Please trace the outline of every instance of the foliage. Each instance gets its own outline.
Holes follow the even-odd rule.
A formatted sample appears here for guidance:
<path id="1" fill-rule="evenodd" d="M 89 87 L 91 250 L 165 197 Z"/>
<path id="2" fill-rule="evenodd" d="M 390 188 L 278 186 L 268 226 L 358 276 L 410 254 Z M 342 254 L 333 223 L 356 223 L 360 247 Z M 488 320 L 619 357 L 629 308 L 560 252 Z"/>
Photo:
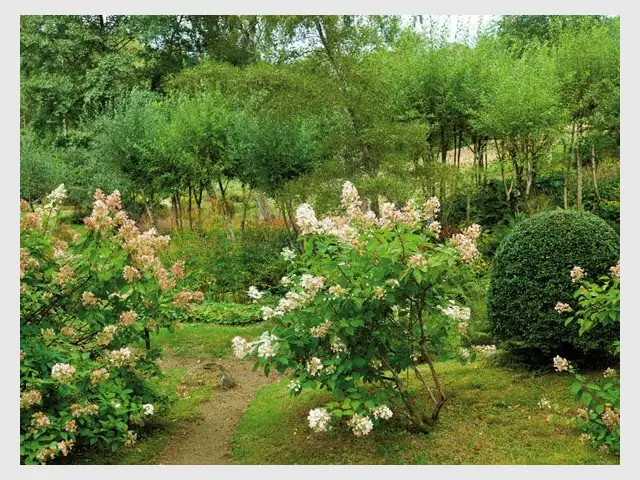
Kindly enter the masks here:
<path id="1" fill-rule="evenodd" d="M 21 133 L 20 142 L 20 196 L 30 202 L 33 202 L 42 198 L 59 184 L 63 176 L 63 166 L 53 158 L 53 149 L 48 147 L 37 141 L 34 131 L 29 130 L 25 130 Z"/>
<path id="2" fill-rule="evenodd" d="M 554 309 L 557 299 L 569 297 L 573 293 L 574 285 L 568 273 L 574 266 L 579 265 L 586 269 L 590 276 L 596 277 L 604 272 L 619 257 L 619 237 L 602 219 L 585 212 L 556 210 L 537 214 L 519 223 L 508 237 L 504 239 L 497 252 L 492 265 L 490 286 L 487 300 L 489 316 L 495 337 L 514 353 L 524 355 L 527 362 L 540 363 L 540 358 L 547 358 L 553 352 L 580 360 L 589 352 L 607 350 L 616 333 L 608 327 L 579 336 L 579 327 L 574 324 L 566 328 L 561 317 Z"/>
<path id="3" fill-rule="evenodd" d="M 580 429 L 583 433 L 581 437 L 593 446 L 616 454 L 620 454 L 620 379 L 615 369 L 607 368 L 603 375 L 606 380 L 598 382 L 590 382 L 565 360 L 557 357 L 553 360 L 558 371 L 567 370 L 574 375 L 576 382 L 571 386 L 576 398 L 581 401 L 585 408 L 580 411 L 576 420 Z M 598 278 L 600 283 L 587 281 L 583 269 L 574 267 L 572 275 L 580 285 L 573 295 L 577 302 L 574 314 L 566 320 L 566 324 L 576 321 L 580 328 L 580 335 L 595 330 L 607 328 L 612 325 L 619 329 L 620 316 L 620 262 L 610 268 L 609 275 L 604 275 Z M 574 310 L 569 303 L 558 302 L 556 309 L 562 312 L 573 312 Z M 616 339 L 611 346 L 619 356 L 620 351 L 619 330 Z"/>
<path id="4" fill-rule="evenodd" d="M 205 303 L 194 308 L 194 314 L 202 323 L 214 323 L 224 325 L 245 325 L 263 322 L 259 305 L 247 304 L 237 304 L 218 302 L 209 304 Z"/>
<path id="5" fill-rule="evenodd" d="M 67 195 L 62 184 L 46 198 L 46 204 L 28 213 L 26 201 L 21 201 L 20 272 L 20 380 L 21 406 L 20 429 L 21 463 L 44 463 L 61 455 L 66 456 L 74 446 L 101 444 L 114 450 L 123 444 L 132 446 L 136 440 L 135 428 L 143 425 L 163 401 L 149 381 L 160 373 L 155 361 L 161 352 L 150 345 L 149 332 L 161 328 L 174 329 L 165 313 L 177 308 L 189 308 L 190 303 L 203 299 L 200 292 L 177 291 L 177 282 L 183 275 L 183 266 L 178 262 L 168 271 L 157 258 L 157 251 L 166 247 L 169 239 L 150 231 L 142 234 L 122 209 L 118 190 L 107 196 L 96 190 L 93 212 L 85 221 L 86 228 L 83 234 L 67 228 L 57 220 L 59 208 Z M 146 349 L 141 351 L 133 345 L 145 339 Z"/>
<path id="6" fill-rule="evenodd" d="M 117 103 L 112 112 L 100 118 L 96 136 L 93 140 L 92 148 L 95 155 L 108 165 L 115 167 L 127 177 L 135 191 L 141 193 L 149 203 L 153 203 L 154 199 L 166 182 L 174 173 L 175 167 L 171 165 L 167 152 L 168 110 L 158 97 L 147 92 L 134 89 L 128 96 Z"/>
<path id="7" fill-rule="evenodd" d="M 396 210 L 392 204 L 382 204 L 379 218 L 370 210 L 366 211 L 354 186 L 347 181 L 343 186 L 342 204 L 347 216 L 316 219 L 313 209 L 306 203 L 298 207 L 296 221 L 303 235 L 303 252 L 298 258 L 288 255 L 292 265 L 286 284 L 293 285 L 275 309 L 263 306 L 263 319 L 278 318 L 278 325 L 250 344 L 241 338 L 234 339 L 235 354 L 240 357 L 254 356 L 267 374 L 272 367 L 281 372 L 291 368 L 295 378 L 291 383 L 291 393 L 297 396 L 303 389 L 320 387 L 332 393 L 332 400 L 323 407 L 309 411 L 309 427 L 316 431 L 327 431 L 331 418 L 344 418 L 356 436 L 366 435 L 381 420 L 390 418 L 398 405 L 404 406 L 414 429 L 425 431 L 436 421 L 446 398 L 432 361 L 434 355 L 455 355 L 461 336 L 468 326 L 469 310 L 455 304 L 456 294 L 473 273 L 470 264 L 477 256 L 474 240 L 480 233 L 479 226 L 474 225 L 446 243 L 438 242 L 439 224 L 433 220 L 440 203 L 433 197 L 420 206 L 411 200 L 403 210 Z M 405 370 L 413 370 L 434 402 L 433 412 L 429 415 L 413 396 L 400 374 Z M 420 362 L 427 362 L 434 384 L 435 394 L 417 369 Z M 464 361 L 470 356 L 468 351 L 461 351 Z M 253 297 L 260 298 L 260 292 L 253 291 Z"/>
<path id="8" fill-rule="evenodd" d="M 280 279 L 286 272 L 286 266 L 280 256 L 281 250 L 290 243 L 287 232 L 280 227 L 256 224 L 248 224 L 243 233 L 235 229 L 226 230 L 219 224 L 206 231 L 198 232 L 176 232 L 169 251 L 165 254 L 168 260 L 186 259 L 185 264 L 188 269 L 185 280 L 188 287 L 206 292 L 208 297 L 221 301 L 243 302 L 247 300 L 246 293 L 250 285 L 255 285 L 262 290 L 278 291 Z"/>
<path id="9" fill-rule="evenodd" d="M 214 302 L 204 301 L 200 304 L 193 307 L 188 311 L 175 311 L 171 314 L 177 322 L 208 323 L 223 325 L 236 325 L 240 326 L 263 322 L 259 305 L 251 304 L 239 304 L 224 302 Z"/>

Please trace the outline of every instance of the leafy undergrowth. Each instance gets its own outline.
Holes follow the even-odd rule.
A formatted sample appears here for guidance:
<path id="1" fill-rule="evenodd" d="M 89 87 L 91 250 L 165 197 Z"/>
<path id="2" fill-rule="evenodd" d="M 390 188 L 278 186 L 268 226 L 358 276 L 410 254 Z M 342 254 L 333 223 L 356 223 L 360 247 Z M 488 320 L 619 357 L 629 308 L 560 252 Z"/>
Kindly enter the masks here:
<path id="1" fill-rule="evenodd" d="M 174 432 L 187 422 L 194 421 L 200 417 L 199 406 L 209 398 L 212 386 L 211 384 L 200 385 L 189 388 L 188 398 L 176 399 L 175 391 L 177 386 L 182 384 L 187 372 L 186 368 L 170 368 L 165 373 L 156 383 L 160 392 L 176 400 L 163 410 L 159 410 L 144 429 L 138 430 L 138 440 L 136 444 L 130 447 L 122 447 L 116 453 L 100 448 L 88 448 L 66 458 L 62 457 L 60 463 L 81 464 L 126 465 L 148 465 L 155 464 L 155 458 L 162 451 Z"/>
<path id="2" fill-rule="evenodd" d="M 240 304 L 224 302 L 206 302 L 196 306 L 191 309 L 190 316 L 195 323 L 213 323 L 223 325 L 245 325 L 254 324 L 262 322 L 262 316 L 260 306 L 256 304 Z"/>
<path id="3" fill-rule="evenodd" d="M 486 361 L 464 366 L 454 361 L 446 361 L 438 365 L 449 399 L 442 411 L 439 423 L 430 434 L 412 434 L 401 429 L 395 417 L 385 426 L 375 430 L 367 437 L 358 438 L 341 426 L 326 434 L 316 434 L 309 430 L 306 419 L 309 409 L 318 407 L 330 398 L 325 392 L 307 391 L 297 397 L 290 396 L 287 386 L 288 378 L 272 386 L 263 387 L 241 419 L 233 444 L 233 462 L 239 464 L 618 464 L 618 457 L 596 451 L 581 443 L 577 429 L 549 417 L 553 410 L 573 413 L 580 406 L 572 400 L 570 386 L 571 378 L 557 374 L 540 374 L 491 366 Z M 538 403 L 543 396 L 550 402 L 552 409 L 539 407 Z"/>

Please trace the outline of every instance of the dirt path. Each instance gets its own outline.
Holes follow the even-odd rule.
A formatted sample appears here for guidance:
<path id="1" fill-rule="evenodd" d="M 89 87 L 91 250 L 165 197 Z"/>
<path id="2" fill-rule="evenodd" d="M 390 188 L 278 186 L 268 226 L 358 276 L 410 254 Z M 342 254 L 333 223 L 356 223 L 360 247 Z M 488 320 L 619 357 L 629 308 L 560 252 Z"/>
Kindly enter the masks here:
<path id="1" fill-rule="evenodd" d="M 237 384 L 228 390 L 213 388 L 210 399 L 200 407 L 202 418 L 182 428 L 171 438 L 158 458 L 158 465 L 183 465 L 228 464 L 231 457 L 231 444 L 239 419 L 260 387 L 277 381 L 282 377 L 274 372 L 267 378 L 261 370 L 252 371 L 253 362 L 237 360 L 233 358 L 222 358 L 200 363 L 175 357 L 165 360 L 160 364 L 163 369 L 178 365 L 189 370 L 187 377 L 192 377 L 196 381 L 201 382 L 203 376 L 210 376 L 214 383 L 220 375 L 219 365 L 236 380 Z M 185 378 L 188 384 L 189 379 Z"/>

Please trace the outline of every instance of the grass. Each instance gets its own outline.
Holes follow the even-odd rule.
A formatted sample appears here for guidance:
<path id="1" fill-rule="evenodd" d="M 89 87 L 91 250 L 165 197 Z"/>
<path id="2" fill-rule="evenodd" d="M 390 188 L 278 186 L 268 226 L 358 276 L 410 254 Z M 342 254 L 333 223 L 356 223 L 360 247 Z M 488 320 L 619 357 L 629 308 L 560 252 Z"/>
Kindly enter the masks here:
<path id="1" fill-rule="evenodd" d="M 185 323 L 183 328 L 172 333 L 162 329 L 158 334 L 152 334 L 151 339 L 152 345 L 156 344 L 164 348 L 167 353 L 176 356 L 188 356 L 209 355 L 215 357 L 232 356 L 231 339 L 236 336 L 251 337 L 258 336 L 271 326 L 265 322 L 246 326 L 231 326 L 211 324 Z"/>
<path id="2" fill-rule="evenodd" d="M 306 417 L 309 409 L 318 407 L 330 398 L 326 393 L 318 391 L 303 392 L 299 397 L 291 397 L 287 388 L 288 379 L 271 386 L 263 387 L 242 418 L 233 444 L 233 462 L 240 464 L 533 464 L 619 464 L 619 457 L 598 452 L 579 442 L 577 430 L 559 420 L 547 419 L 552 411 L 540 409 L 537 405 L 541 397 L 547 397 L 554 410 L 574 412 L 578 405 L 573 402 L 570 389 L 571 377 L 554 374 L 538 374 L 489 365 L 485 362 L 464 366 L 454 361 L 438 362 L 437 367 L 450 399 L 442 410 L 439 423 L 430 434 L 411 434 L 398 428 L 396 419 L 373 431 L 368 437 L 357 438 L 342 426 L 327 434 L 314 434 L 307 428 Z"/>

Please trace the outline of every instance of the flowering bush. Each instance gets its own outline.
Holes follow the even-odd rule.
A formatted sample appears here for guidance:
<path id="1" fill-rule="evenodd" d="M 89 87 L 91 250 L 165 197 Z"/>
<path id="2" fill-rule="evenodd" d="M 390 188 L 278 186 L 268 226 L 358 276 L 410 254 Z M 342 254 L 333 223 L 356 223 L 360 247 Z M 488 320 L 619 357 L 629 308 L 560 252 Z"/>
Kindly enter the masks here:
<path id="1" fill-rule="evenodd" d="M 581 439 L 588 442 L 593 446 L 616 454 L 620 453 L 620 381 L 615 369 L 609 367 L 604 371 L 602 382 L 590 382 L 576 370 L 570 362 L 557 355 L 553 360 L 556 372 L 567 371 L 574 375 L 576 382 L 571 386 L 576 398 L 586 406 L 580 410 L 575 420 L 582 432 Z M 575 320 L 580 327 L 580 335 L 593 329 L 619 323 L 620 319 L 620 261 L 616 265 L 611 267 L 609 274 L 599 277 L 601 284 L 587 281 L 588 275 L 581 267 L 576 266 L 570 271 L 571 278 L 580 285 L 574 294 L 577 304 L 575 314 L 566 320 L 567 324 Z M 556 309 L 559 313 L 571 312 L 575 310 L 567 303 L 558 302 Z M 612 351 L 619 355 L 619 339 L 612 344 Z"/>
<path id="2" fill-rule="evenodd" d="M 66 456 L 74 446 L 99 443 L 114 448 L 121 444 L 133 445 L 138 435 L 132 429 L 144 425 L 146 417 L 155 414 L 155 405 L 162 400 L 150 386 L 147 380 L 160 372 L 155 362 L 160 351 L 151 348 L 149 332 L 160 327 L 172 328 L 167 313 L 175 309 L 188 309 L 192 303 L 203 299 L 201 292 L 179 292 L 176 287 L 184 273 L 181 261 L 166 269 L 156 255 L 169 243 L 169 237 L 161 236 L 154 231 L 141 232 L 122 209 L 118 190 L 107 196 L 100 190 L 96 191 L 92 214 L 84 220 L 86 231 L 82 234 L 57 222 L 57 212 L 67 193 L 62 185 L 47 197 L 45 204 L 32 211 L 26 201 L 21 201 L 20 276 L 20 353 L 21 463 L 44 463 L 60 455 Z M 146 349 L 136 347 L 144 340 Z"/>
<path id="3" fill-rule="evenodd" d="M 379 423 L 394 416 L 398 407 L 403 407 L 413 427 L 424 431 L 437 420 L 446 396 L 433 364 L 434 354 L 455 354 L 461 338 L 460 324 L 469 320 L 469 310 L 455 304 L 455 295 L 472 273 L 478 253 L 474 241 L 480 232 L 479 225 L 471 226 L 444 243 L 439 237 L 439 224 L 434 220 L 439 208 L 438 199 L 432 198 L 422 204 L 410 200 L 402 210 L 389 203 L 381 203 L 379 217 L 365 207 L 354 186 L 348 182 L 343 185 L 342 202 L 344 215 L 317 219 L 312 207 L 305 203 L 298 207 L 296 219 L 302 235 L 302 253 L 296 257 L 290 256 L 291 270 L 281 283 L 291 288 L 275 307 L 262 306 L 263 318 L 278 321 L 272 331 L 251 342 L 239 337 L 233 339 L 234 353 L 240 358 L 255 357 L 268 375 L 272 366 L 281 372 L 291 368 L 294 378 L 289 385 L 292 395 L 298 395 L 305 388 L 324 388 L 332 392 L 334 400 L 309 412 L 309 428 L 318 432 L 331 430 L 331 421 L 342 418 L 356 436 L 366 435 Z M 400 372 L 413 371 L 434 406 L 430 413 L 413 395 Z M 431 378 L 427 381 L 417 367 L 424 361 L 428 366 Z"/>

